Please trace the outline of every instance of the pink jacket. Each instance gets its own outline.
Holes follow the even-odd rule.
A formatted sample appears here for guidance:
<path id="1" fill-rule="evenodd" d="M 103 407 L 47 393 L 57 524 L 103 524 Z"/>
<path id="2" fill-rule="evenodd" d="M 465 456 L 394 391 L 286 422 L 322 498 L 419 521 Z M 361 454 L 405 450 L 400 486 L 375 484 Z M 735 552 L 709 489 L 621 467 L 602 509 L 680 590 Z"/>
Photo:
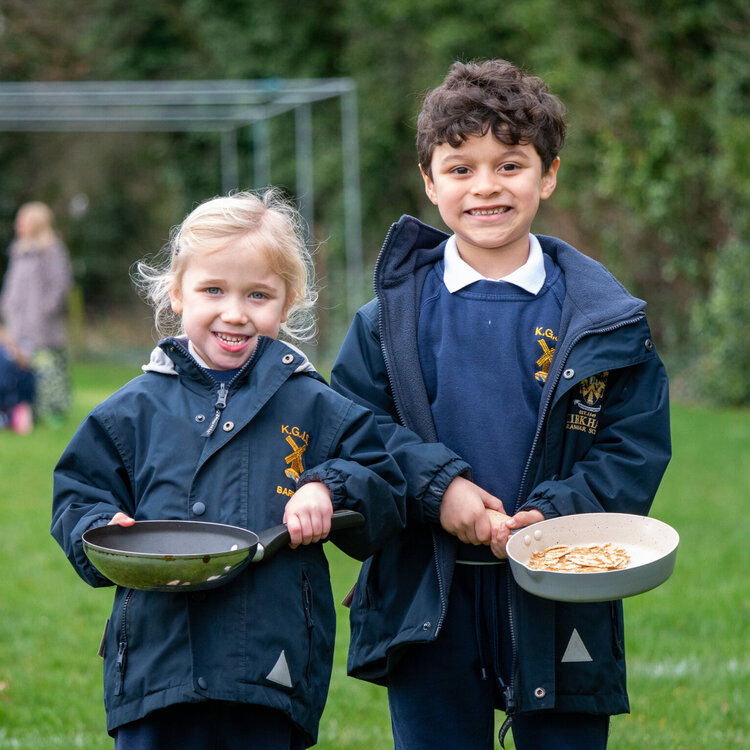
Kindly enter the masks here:
<path id="1" fill-rule="evenodd" d="M 6 271 L 0 296 L 0 309 L 7 331 L 20 346 L 31 350 L 64 348 L 66 341 L 66 318 L 68 293 L 72 284 L 72 275 L 69 257 L 66 247 L 61 241 L 56 241 L 48 250 L 32 248 L 21 252 L 16 243 L 11 244 L 9 265 Z"/>

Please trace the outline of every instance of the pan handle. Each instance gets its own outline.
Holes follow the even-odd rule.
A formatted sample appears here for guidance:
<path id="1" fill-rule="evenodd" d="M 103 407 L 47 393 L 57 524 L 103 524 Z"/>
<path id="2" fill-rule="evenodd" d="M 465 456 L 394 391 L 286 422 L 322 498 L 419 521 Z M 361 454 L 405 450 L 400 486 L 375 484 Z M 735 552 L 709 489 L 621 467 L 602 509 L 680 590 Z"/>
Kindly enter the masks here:
<path id="1" fill-rule="evenodd" d="M 286 524 L 280 524 L 258 533 L 259 540 L 251 562 L 258 562 L 271 556 L 289 543 L 290 537 Z M 358 512 L 345 509 L 334 511 L 331 520 L 331 532 L 363 525 L 365 521 L 364 516 Z"/>

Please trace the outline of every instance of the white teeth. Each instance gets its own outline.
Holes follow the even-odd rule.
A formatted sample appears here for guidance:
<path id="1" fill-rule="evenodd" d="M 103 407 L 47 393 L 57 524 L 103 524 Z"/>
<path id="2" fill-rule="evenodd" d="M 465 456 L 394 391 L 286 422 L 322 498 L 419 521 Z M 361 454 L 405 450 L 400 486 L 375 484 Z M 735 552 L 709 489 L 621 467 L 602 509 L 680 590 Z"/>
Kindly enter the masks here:
<path id="1" fill-rule="evenodd" d="M 247 338 L 247 336 L 232 336 L 220 333 L 216 333 L 215 336 L 226 343 L 231 344 L 239 344 L 244 342 Z"/>
<path id="2" fill-rule="evenodd" d="M 507 212 L 510 209 L 507 207 L 502 207 L 504 208 L 488 209 L 483 210 L 479 209 L 471 210 L 468 212 L 472 215 L 478 215 L 482 216 L 489 215 L 499 214 Z"/>

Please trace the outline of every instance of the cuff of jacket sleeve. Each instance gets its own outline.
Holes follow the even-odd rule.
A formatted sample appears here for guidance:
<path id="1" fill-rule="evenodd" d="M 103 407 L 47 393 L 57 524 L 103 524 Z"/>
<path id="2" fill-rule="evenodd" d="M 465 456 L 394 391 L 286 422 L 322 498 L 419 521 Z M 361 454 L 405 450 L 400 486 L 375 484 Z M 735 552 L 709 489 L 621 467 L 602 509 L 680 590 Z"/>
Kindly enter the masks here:
<path id="1" fill-rule="evenodd" d="M 113 582 L 103 575 L 89 559 L 85 552 L 82 537 L 84 532 L 108 525 L 114 514 L 109 515 L 99 515 L 89 522 L 80 534 L 81 539 L 76 556 L 80 555 L 80 564 L 85 573 L 81 573 L 82 577 L 91 585 L 95 587 L 106 586 L 113 586 Z"/>
<path id="2" fill-rule="evenodd" d="M 337 472 L 329 469 L 322 471 L 313 470 L 303 473 L 297 483 L 297 489 L 311 482 L 320 482 L 326 485 L 331 494 L 331 500 L 334 508 L 341 506 L 346 498 L 346 493 L 344 487 L 344 478 Z"/>
<path id="3" fill-rule="evenodd" d="M 456 458 L 451 460 L 440 468 L 426 486 L 423 495 L 419 498 L 423 511 L 425 521 L 439 523 L 440 517 L 440 508 L 444 494 L 451 482 L 458 476 L 463 476 L 469 480 L 471 476 L 471 467 L 464 460 Z"/>
<path id="4" fill-rule="evenodd" d="M 554 495 L 550 490 L 546 489 L 545 490 L 533 492 L 516 512 L 535 510 L 540 511 L 545 519 L 555 518 L 561 515 L 553 503 Z"/>

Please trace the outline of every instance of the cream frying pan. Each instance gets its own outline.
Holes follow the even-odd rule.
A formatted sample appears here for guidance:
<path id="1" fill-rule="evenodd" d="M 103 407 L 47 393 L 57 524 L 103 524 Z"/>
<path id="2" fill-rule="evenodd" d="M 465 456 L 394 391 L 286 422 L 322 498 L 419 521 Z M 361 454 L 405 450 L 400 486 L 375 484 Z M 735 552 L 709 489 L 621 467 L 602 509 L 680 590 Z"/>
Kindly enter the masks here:
<path id="1" fill-rule="evenodd" d="M 674 568 L 680 536 L 671 526 L 654 518 L 628 514 L 608 513 L 592 513 L 564 516 L 547 520 L 521 529 L 512 535 L 506 548 L 513 576 L 520 587 L 539 597 L 568 602 L 590 602 L 614 600 L 639 594 L 654 588 L 668 579 Z M 608 542 L 625 549 L 631 559 L 624 569 L 603 572 L 560 572 L 531 569 L 528 565 L 531 555 L 555 545 L 582 545 Z"/>

